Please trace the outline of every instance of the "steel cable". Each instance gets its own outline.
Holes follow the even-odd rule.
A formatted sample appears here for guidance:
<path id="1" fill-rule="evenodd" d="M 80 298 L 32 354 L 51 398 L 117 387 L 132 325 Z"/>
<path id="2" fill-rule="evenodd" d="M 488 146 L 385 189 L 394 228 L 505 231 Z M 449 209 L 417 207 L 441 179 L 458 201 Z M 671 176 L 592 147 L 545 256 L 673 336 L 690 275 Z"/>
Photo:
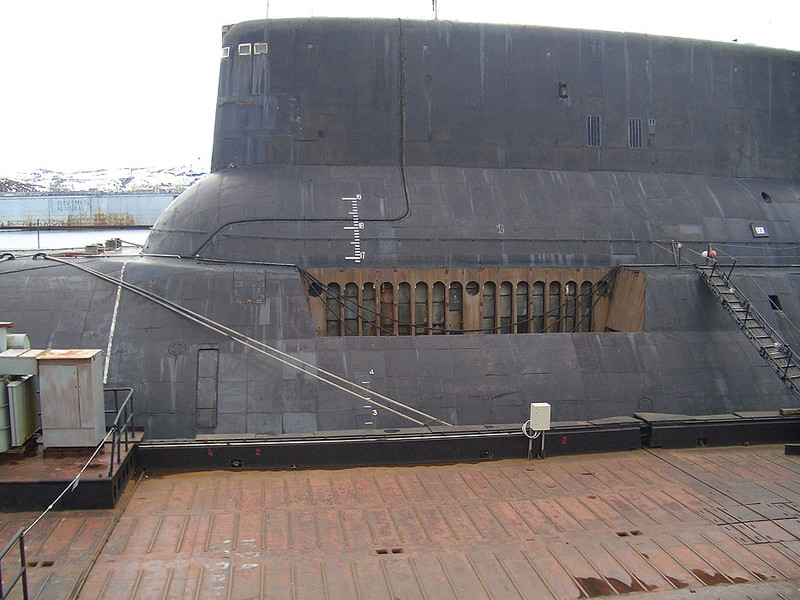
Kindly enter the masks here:
<path id="1" fill-rule="evenodd" d="M 382 409 L 421 426 L 425 426 L 433 422 L 448 426 L 450 423 L 419 410 L 311 364 L 260 341 L 250 337 L 145 289 L 95 270 L 61 258 L 44 255 L 41 257 L 73 267 L 141 296 L 167 309 L 204 327 L 233 340 L 300 372 L 364 401 L 368 401 Z M 375 401 L 374 397 L 427 420 L 422 421 Z M 364 395 L 344 386 L 349 386 L 368 395 Z M 344 385 L 337 384 L 336 380 Z M 313 369 L 316 373 L 307 369 Z"/>

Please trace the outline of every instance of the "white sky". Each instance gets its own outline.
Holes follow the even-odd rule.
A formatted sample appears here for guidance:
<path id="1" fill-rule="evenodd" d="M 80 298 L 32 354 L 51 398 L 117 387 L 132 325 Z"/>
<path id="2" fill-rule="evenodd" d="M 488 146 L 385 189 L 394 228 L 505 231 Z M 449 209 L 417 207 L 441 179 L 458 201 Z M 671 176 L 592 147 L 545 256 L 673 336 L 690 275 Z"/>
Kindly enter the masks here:
<path id="1" fill-rule="evenodd" d="M 206 170 L 210 162 L 222 25 L 266 17 L 347 16 L 433 18 L 431 0 L 145 0 L 124 3 L 111 0 L 0 0 L 0 176 L 41 168 L 71 170 L 196 164 Z M 795 0 L 674 0 L 656 3 L 640 0 L 439 0 L 439 19 L 485 21 L 640 32 L 738 42 L 800 50 L 800 36 L 797 32 L 800 4 Z"/>

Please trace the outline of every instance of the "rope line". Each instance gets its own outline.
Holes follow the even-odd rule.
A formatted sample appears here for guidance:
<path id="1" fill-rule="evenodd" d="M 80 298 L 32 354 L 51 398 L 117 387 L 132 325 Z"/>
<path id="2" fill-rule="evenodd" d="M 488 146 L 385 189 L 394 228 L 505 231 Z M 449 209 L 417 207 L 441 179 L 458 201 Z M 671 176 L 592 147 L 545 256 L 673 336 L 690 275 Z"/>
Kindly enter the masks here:
<path id="1" fill-rule="evenodd" d="M 61 258 L 44 255 L 43 258 L 76 268 L 116 286 L 120 286 L 204 327 L 233 340 L 289 367 L 364 401 L 368 401 L 382 409 L 421 426 L 436 422 L 450 427 L 450 423 L 381 394 L 300 359 L 258 340 L 245 335 L 220 323 L 138 286 L 87 267 Z M 423 418 L 424 422 L 376 401 L 375 397 L 386 403 Z"/>
<path id="2" fill-rule="evenodd" d="M 769 297 L 770 295 L 765 291 L 754 277 L 748 272 L 744 270 L 743 274 L 750 279 L 750 280 L 768 300 L 771 306 L 774 306 L 772 301 Z M 794 330 L 800 333 L 800 329 L 785 313 L 782 309 L 777 309 L 777 311 L 787 322 Z M 718 252 L 736 261 L 737 258 L 719 249 Z M 736 271 L 739 273 L 743 271 Z"/>
<path id="3" fill-rule="evenodd" d="M 94 452 L 78 473 L 51 504 L 23 531 L 23 536 L 28 534 L 29 531 L 50 511 L 67 492 L 76 490 L 81 476 L 92 462 L 108 440 L 111 435 L 115 433 L 116 428 L 112 427 L 101 442 L 99 443 Z"/>
<path id="4" fill-rule="evenodd" d="M 681 244 L 681 249 L 685 249 L 695 254 L 704 260 L 707 260 L 701 253 L 679 242 L 673 241 L 673 248 L 670 249 L 655 242 L 653 244 L 661 249 L 671 253 L 677 259 L 675 251 L 675 244 Z M 751 273 L 746 270 L 740 270 L 736 272 L 742 274 L 750 280 L 767 299 L 773 305 L 772 300 L 769 299 L 769 295 L 761 286 Z M 782 309 L 776 309 L 782 318 L 796 331 L 800 334 L 800 329 Z M 713 246 L 720 256 L 724 256 L 734 261 L 734 264 L 741 259 L 723 250 L 715 244 Z M 726 244 L 728 247 L 732 244 Z"/>

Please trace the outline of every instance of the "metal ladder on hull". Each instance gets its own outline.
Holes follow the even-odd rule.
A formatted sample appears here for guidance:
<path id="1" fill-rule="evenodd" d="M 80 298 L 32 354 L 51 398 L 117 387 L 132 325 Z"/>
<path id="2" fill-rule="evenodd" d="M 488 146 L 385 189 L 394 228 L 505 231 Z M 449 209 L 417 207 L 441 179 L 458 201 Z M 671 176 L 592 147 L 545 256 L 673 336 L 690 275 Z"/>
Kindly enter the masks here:
<path id="1" fill-rule="evenodd" d="M 734 266 L 726 273 L 715 263 L 710 265 L 696 267 L 701 277 L 760 354 L 778 375 L 794 396 L 800 399 L 800 364 L 797 355 L 752 305 L 748 298 L 731 282 L 730 275 Z"/>

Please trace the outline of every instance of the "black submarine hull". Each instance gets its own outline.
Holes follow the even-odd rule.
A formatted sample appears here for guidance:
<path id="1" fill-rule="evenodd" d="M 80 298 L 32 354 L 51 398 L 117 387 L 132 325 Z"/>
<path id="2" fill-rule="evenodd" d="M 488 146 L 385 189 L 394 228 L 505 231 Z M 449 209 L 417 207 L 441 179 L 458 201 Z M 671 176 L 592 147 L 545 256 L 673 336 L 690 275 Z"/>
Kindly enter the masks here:
<path id="1" fill-rule="evenodd" d="M 311 19 L 244 23 L 227 30 L 223 46 L 212 174 L 177 197 L 154 226 L 142 255 L 57 260 L 22 258 L 0 262 L 2 316 L 30 335 L 33 347 L 100 347 L 107 353 L 106 385 L 134 386 L 137 417 L 152 438 L 182 438 L 205 434 L 265 434 L 524 422 L 531 402 L 550 402 L 555 421 L 584 421 L 637 413 L 736 414 L 795 406 L 798 401 L 721 307 L 692 265 L 708 262 L 702 253 L 713 247 L 718 262 L 788 344 L 799 348 L 800 265 L 800 141 L 798 53 L 758 48 L 625 34 L 434 22 Z"/>
<path id="2" fill-rule="evenodd" d="M 557 421 L 583 421 L 638 412 L 657 412 L 696 415 L 773 410 L 797 404 L 780 381 L 748 343 L 690 268 L 646 267 L 648 320 L 645 332 L 489 335 L 316 337 L 309 317 L 304 283 L 294 268 L 201 263 L 168 258 L 82 259 L 90 267 L 117 277 L 124 270 L 124 279 L 258 339 L 262 339 L 311 364 L 340 375 L 453 424 L 511 423 L 526 420 L 529 402 L 550 402 Z M 5 302 L 23 305 L 18 311 L 6 310 L 19 329 L 26 328 L 42 346 L 106 348 L 113 329 L 108 385 L 126 383 L 134 386 L 137 418 L 152 438 L 192 437 L 197 433 L 297 433 L 341 429 L 408 427 L 416 424 L 346 394 L 130 292 L 122 293 L 115 323 L 111 322 L 116 296 L 115 286 L 63 264 L 45 267 L 18 259 L 14 265 L 29 282 L 15 294 L 4 294 Z M 236 303 L 235 278 L 264 281 L 263 302 Z M 766 270 L 754 272 L 760 285 L 779 290 L 797 283 L 797 278 Z"/>

